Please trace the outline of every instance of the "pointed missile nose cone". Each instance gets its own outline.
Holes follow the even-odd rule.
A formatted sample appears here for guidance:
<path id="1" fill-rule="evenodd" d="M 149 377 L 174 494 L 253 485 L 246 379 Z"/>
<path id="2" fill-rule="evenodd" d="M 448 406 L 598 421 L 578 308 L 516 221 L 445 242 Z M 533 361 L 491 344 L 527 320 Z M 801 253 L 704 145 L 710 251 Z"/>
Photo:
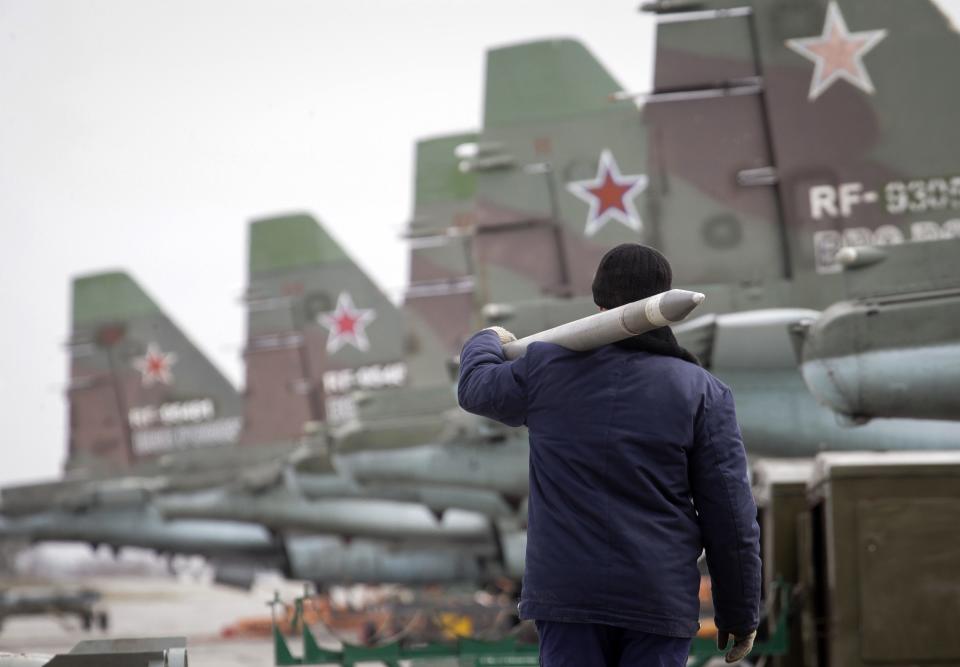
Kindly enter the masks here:
<path id="1" fill-rule="evenodd" d="M 678 322 L 682 320 L 699 305 L 703 303 L 705 299 L 705 295 L 701 293 L 677 289 L 673 289 L 663 294 L 659 305 L 660 311 L 665 319 L 671 322 Z"/>

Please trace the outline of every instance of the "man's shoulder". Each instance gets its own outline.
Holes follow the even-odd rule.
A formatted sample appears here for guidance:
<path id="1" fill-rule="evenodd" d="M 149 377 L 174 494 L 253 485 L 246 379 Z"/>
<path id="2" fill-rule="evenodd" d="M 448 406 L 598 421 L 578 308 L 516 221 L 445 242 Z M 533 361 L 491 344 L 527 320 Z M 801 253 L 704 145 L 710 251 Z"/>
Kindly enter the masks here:
<path id="1" fill-rule="evenodd" d="M 461 350 L 461 357 L 477 354 L 481 354 L 489 352 L 500 354 L 502 347 L 500 340 L 496 333 L 490 329 L 482 329 L 469 337 L 464 343 Z"/>
<path id="2" fill-rule="evenodd" d="M 530 344 L 526 351 L 527 367 L 531 369 L 535 368 L 544 369 L 562 369 L 566 372 L 579 368 L 583 365 L 598 366 L 612 361 L 611 356 L 610 346 L 604 346 L 586 351 L 575 351 L 553 343 L 538 341 Z"/>
<path id="3" fill-rule="evenodd" d="M 556 361 L 566 361 L 596 364 L 611 364 L 616 365 L 631 362 L 634 367 L 634 373 L 642 375 L 649 374 L 662 378 L 671 378 L 690 387 L 706 393 L 723 393 L 730 390 L 723 382 L 702 366 L 677 357 L 639 352 L 614 345 L 607 345 L 585 352 L 573 351 L 553 343 L 541 342 L 534 342 L 527 347 L 526 356 L 529 365 L 541 366 Z"/>
<path id="4" fill-rule="evenodd" d="M 677 357 L 667 356 L 662 356 L 656 355 L 675 372 L 695 380 L 705 385 L 718 386 L 725 386 L 722 381 L 701 365 Z"/>
<path id="5" fill-rule="evenodd" d="M 545 359 L 559 357 L 572 357 L 589 355 L 589 352 L 579 352 L 573 351 L 554 343 L 540 341 L 536 341 L 529 344 L 527 348 L 527 356 L 533 355 L 540 359 Z"/>
<path id="6" fill-rule="evenodd" d="M 465 341 L 464 346 L 476 343 L 491 343 L 496 340 L 499 344 L 499 338 L 496 333 L 490 328 L 486 328 L 475 332 Z"/>
<path id="7" fill-rule="evenodd" d="M 655 376 L 661 382 L 669 383 L 683 389 L 692 394 L 717 395 L 730 391 L 727 385 L 705 368 L 695 363 L 677 357 L 649 353 L 632 357 L 637 360 L 634 369 L 634 374 Z M 633 352 L 626 351 L 624 356 L 637 355 Z"/>

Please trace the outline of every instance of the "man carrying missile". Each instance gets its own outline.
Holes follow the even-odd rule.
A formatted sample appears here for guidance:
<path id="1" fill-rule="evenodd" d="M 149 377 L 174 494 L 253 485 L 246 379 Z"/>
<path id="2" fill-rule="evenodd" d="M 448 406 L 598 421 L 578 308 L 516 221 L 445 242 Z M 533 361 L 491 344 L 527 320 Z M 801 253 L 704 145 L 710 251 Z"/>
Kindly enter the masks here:
<path id="1" fill-rule="evenodd" d="M 514 426 L 527 425 L 530 436 L 530 494 L 526 565 L 520 607 L 521 618 L 536 620 L 543 667 L 679 667 L 686 664 L 691 640 L 698 630 L 700 578 L 697 561 L 704 547 L 711 576 L 720 649 L 734 637 L 726 662 L 735 662 L 750 653 L 758 624 L 760 585 L 759 530 L 731 390 L 698 365 L 696 358 L 678 344 L 669 328 L 664 327 L 587 351 L 575 352 L 551 343 L 531 343 L 523 356 L 509 362 L 502 347 L 516 338 L 499 327 L 476 333 L 462 349 L 458 396 L 463 409 Z M 669 291 L 673 275 L 667 259 L 651 247 L 623 243 L 602 258 L 592 286 L 594 301 L 603 311 Z M 654 305 L 653 327 L 666 321 Z"/>

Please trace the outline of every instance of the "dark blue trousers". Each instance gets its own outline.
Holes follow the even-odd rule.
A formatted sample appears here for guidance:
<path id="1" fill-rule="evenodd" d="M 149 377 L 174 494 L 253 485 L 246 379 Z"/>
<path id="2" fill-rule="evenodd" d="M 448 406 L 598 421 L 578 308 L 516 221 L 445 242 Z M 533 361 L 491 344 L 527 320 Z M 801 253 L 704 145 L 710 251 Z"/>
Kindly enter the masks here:
<path id="1" fill-rule="evenodd" d="M 538 620 L 536 624 L 539 638 L 540 667 L 682 667 L 686 665 L 691 643 L 691 638 L 678 638 L 652 634 L 601 624 L 570 623 Z"/>

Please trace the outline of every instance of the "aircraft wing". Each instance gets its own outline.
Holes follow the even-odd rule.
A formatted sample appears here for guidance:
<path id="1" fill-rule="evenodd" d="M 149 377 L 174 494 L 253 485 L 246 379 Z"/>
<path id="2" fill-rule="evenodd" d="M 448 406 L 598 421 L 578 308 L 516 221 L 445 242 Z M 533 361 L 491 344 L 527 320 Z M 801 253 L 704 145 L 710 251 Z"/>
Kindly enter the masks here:
<path id="1" fill-rule="evenodd" d="M 704 367 L 710 368 L 717 327 L 717 314 L 708 314 L 672 327 L 674 333 L 680 345 L 697 356 Z"/>

